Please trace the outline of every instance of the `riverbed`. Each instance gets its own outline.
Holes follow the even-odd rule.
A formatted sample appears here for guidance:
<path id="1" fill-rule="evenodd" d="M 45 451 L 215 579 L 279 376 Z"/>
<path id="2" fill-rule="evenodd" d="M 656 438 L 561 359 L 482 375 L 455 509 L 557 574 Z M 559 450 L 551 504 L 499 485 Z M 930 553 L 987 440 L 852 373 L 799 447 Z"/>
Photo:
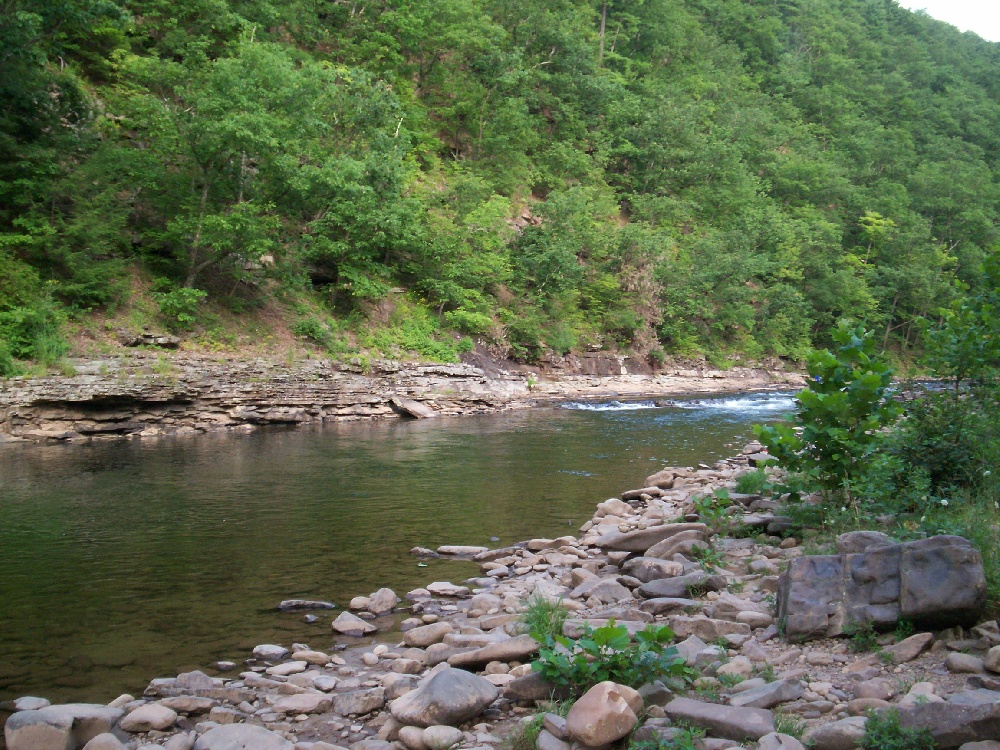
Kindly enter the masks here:
<path id="1" fill-rule="evenodd" d="M 533 537 L 574 534 L 600 501 L 635 485 L 662 466 L 706 464 L 731 453 L 751 437 L 751 424 L 776 419 L 794 407 L 789 393 L 685 398 L 667 407 L 651 401 L 578 403 L 501 414 L 429 420 L 347 424 L 292 430 L 270 429 L 249 434 L 221 433 L 151 441 L 12 447 L 0 454 L 0 700 L 36 693 L 54 700 L 106 701 L 125 691 L 139 692 L 151 677 L 207 666 L 219 659 L 242 660 L 255 644 L 303 642 L 322 649 L 333 646 L 329 612 L 308 625 L 300 613 L 278 613 L 277 602 L 290 598 L 326 599 L 345 607 L 349 599 L 388 585 L 400 593 L 433 580 L 461 581 L 478 571 L 472 563 L 412 558 L 410 547 L 461 544 L 500 546 Z"/>

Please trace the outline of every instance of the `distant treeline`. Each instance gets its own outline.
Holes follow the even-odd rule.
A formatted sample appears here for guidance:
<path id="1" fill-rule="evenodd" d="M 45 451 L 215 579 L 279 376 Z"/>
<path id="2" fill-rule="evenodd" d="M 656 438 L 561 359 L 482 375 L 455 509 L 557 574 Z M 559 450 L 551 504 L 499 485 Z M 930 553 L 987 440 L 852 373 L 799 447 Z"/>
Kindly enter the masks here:
<path id="1" fill-rule="evenodd" d="M 715 351 L 798 357 L 845 317 L 877 330 L 879 344 L 904 352 L 918 344 L 920 316 L 932 316 L 977 279 L 983 256 L 997 243 L 1000 160 L 1000 46 L 881 0 L 0 0 L 0 349 L 17 358 L 41 357 L 58 345 L 60 320 L 121 304 L 135 269 L 153 282 L 159 309 L 176 324 L 193 324 L 201 297 L 241 310 L 273 300 L 311 300 L 297 331 L 323 342 L 403 288 L 410 319 L 393 322 L 402 329 L 458 331 L 521 358 L 585 348 L 617 349 L 652 357 Z"/>

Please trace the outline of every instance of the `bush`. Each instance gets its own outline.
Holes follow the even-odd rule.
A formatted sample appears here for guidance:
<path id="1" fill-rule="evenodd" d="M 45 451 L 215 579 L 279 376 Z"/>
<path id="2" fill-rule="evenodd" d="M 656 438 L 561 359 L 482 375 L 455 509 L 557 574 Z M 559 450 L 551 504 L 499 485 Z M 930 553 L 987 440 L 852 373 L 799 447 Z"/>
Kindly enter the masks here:
<path id="1" fill-rule="evenodd" d="M 737 477 L 735 488 L 735 492 L 741 494 L 754 495 L 763 493 L 768 483 L 768 477 L 766 472 L 760 468 L 755 470 L 745 473 Z"/>
<path id="2" fill-rule="evenodd" d="M 616 625 L 612 619 L 608 624 L 595 630 L 586 625 L 583 637 L 575 641 L 562 636 L 542 636 L 539 659 L 532 663 L 533 670 L 540 673 L 551 684 L 568 686 L 578 695 L 596 684 L 608 680 L 636 688 L 662 676 L 691 677 L 690 671 L 672 643 L 674 632 L 664 626 L 650 626 L 637 633 L 633 642 L 625 626 Z"/>
<path id="3" fill-rule="evenodd" d="M 195 324 L 198 307 L 207 296 L 206 291 L 186 287 L 170 289 L 170 281 L 159 280 L 156 285 L 162 291 L 154 291 L 152 296 L 160 311 L 172 328 L 184 330 L 191 330 Z"/>
<path id="4" fill-rule="evenodd" d="M 934 750 L 936 746 L 931 732 L 925 728 L 901 728 L 898 710 L 889 710 L 879 713 L 873 712 L 869 715 L 865 727 L 865 734 L 862 740 L 862 749 L 867 750 Z"/>
<path id="5" fill-rule="evenodd" d="M 823 350 L 813 353 L 808 359 L 809 386 L 797 394 L 799 409 L 792 424 L 755 425 L 754 432 L 770 453 L 781 465 L 820 487 L 827 497 L 844 498 L 847 504 L 852 504 L 856 497 L 855 487 L 880 439 L 880 431 L 895 420 L 900 410 L 889 394 L 893 370 L 875 358 L 875 346 L 872 334 L 860 327 L 855 329 L 842 322 L 831 336 L 839 345 L 836 354 Z"/>

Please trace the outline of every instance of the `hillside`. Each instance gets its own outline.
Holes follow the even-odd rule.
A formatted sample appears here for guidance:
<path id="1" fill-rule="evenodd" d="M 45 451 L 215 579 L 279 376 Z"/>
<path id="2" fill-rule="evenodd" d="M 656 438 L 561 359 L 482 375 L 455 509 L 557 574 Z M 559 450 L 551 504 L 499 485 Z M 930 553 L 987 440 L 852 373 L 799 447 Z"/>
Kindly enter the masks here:
<path id="1" fill-rule="evenodd" d="M 918 317 L 933 316 L 966 284 L 975 285 L 984 253 L 997 244 L 1000 156 L 1000 47 L 884 0 L 181 0 L 0 0 L 0 375 L 18 370 L 17 360 L 56 361 L 70 346 L 111 346 L 116 330 L 174 329 L 194 348 L 278 347 L 306 339 L 334 357 L 366 352 L 449 360 L 478 341 L 496 354 L 529 361 L 561 352 L 605 349 L 661 361 L 666 356 L 798 357 L 844 316 L 877 329 L 882 345 L 904 356 L 919 344 Z"/>

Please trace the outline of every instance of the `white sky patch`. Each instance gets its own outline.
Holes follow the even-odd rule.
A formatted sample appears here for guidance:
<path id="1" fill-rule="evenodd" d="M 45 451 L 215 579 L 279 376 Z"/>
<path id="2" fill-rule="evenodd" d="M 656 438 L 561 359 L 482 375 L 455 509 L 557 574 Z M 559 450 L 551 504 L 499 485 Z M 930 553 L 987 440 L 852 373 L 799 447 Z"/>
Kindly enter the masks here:
<path id="1" fill-rule="evenodd" d="M 898 0 L 900 6 L 913 10 L 925 10 L 931 17 L 951 24 L 963 31 L 972 31 L 988 41 L 1000 42 L 1000 0 Z"/>

